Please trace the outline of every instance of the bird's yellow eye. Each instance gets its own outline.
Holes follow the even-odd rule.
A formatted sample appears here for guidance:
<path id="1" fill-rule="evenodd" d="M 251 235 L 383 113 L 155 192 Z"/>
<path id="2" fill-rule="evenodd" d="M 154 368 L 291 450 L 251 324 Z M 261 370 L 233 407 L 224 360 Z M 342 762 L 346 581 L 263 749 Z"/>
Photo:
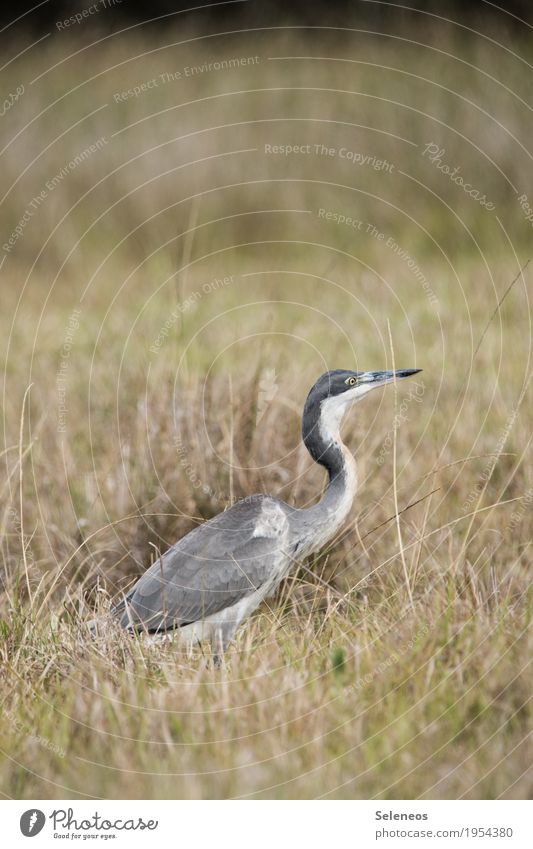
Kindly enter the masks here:
<path id="1" fill-rule="evenodd" d="M 351 386 L 355 385 L 356 382 L 356 378 L 354 377 L 349 377 L 351 378 L 347 378 L 345 382 L 346 384 Z"/>

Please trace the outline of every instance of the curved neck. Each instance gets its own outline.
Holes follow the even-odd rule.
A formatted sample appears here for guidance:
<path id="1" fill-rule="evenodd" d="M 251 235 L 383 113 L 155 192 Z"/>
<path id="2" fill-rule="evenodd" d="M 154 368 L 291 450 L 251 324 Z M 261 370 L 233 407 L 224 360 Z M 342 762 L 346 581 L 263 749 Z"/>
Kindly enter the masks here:
<path id="1" fill-rule="evenodd" d="M 308 549 L 318 548 L 333 537 L 346 518 L 352 506 L 357 488 L 357 476 L 355 460 L 342 441 L 339 432 L 341 419 L 345 411 L 345 406 L 338 398 L 330 398 L 318 405 L 316 403 L 306 404 L 302 421 L 302 434 L 304 443 L 312 458 L 327 470 L 329 478 L 328 486 L 321 500 L 315 505 L 302 511 L 309 526 L 308 541 Z"/>

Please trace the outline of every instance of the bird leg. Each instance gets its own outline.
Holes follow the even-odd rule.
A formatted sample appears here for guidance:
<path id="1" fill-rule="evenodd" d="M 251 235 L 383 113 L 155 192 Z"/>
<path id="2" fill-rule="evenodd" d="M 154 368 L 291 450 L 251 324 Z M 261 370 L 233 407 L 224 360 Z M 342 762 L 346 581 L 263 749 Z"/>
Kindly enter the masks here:
<path id="1" fill-rule="evenodd" d="M 236 629 L 236 624 L 233 622 L 226 622 L 216 626 L 213 632 L 211 640 L 211 645 L 213 656 L 213 664 L 214 668 L 219 669 L 222 665 L 224 655 L 230 644 Z"/>

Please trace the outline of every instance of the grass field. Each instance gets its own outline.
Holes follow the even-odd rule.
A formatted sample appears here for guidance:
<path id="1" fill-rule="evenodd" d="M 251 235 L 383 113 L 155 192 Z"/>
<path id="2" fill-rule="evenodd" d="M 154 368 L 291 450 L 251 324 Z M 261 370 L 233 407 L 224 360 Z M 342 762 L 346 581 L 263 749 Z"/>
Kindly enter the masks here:
<path id="1" fill-rule="evenodd" d="M 531 795 L 531 555 L 533 484 L 531 472 L 531 267 L 507 289 L 532 254 L 527 192 L 531 165 L 531 47 L 501 34 L 480 38 L 442 24 L 389 37 L 335 32 L 271 31 L 203 38 L 198 33 L 169 30 L 163 43 L 129 34 L 88 46 L 81 32 L 63 33 L 15 59 L 4 72 L 5 91 L 23 90 L 0 120 L 2 159 L 0 349 L 3 365 L 0 525 L 2 576 L 0 608 L 2 794 L 17 798 L 523 798 Z M 344 436 L 359 462 L 360 488 L 352 519 L 331 547 L 288 579 L 277 598 L 241 629 L 220 671 L 200 651 L 191 659 L 171 645 L 151 646 L 116 632 L 92 641 L 84 625 L 181 535 L 241 497 L 265 490 L 301 507 L 319 498 L 325 479 L 300 442 L 300 414 L 308 388 L 326 368 L 389 368 L 422 367 L 415 381 L 374 393 L 352 412 Z"/>

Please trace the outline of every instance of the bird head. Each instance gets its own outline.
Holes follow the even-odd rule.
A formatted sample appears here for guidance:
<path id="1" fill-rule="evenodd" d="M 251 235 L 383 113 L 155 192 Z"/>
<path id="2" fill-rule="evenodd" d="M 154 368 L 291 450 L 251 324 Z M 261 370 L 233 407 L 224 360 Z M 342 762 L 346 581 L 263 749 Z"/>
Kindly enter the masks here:
<path id="1" fill-rule="evenodd" d="M 358 401 L 371 390 L 392 382 L 412 376 L 418 373 L 422 369 L 401 369 L 381 371 L 365 371 L 359 372 L 348 370 L 337 369 L 324 373 L 315 383 L 308 394 L 304 409 L 316 420 L 320 420 L 330 433 L 334 433 L 338 428 L 345 413 L 352 404 Z"/>
<path id="2" fill-rule="evenodd" d="M 321 403 L 327 402 L 331 399 L 337 399 L 339 404 L 347 405 L 358 400 L 372 390 L 391 382 L 411 376 L 421 371 L 421 369 L 400 369 L 384 371 L 367 371 L 359 372 L 348 370 L 336 369 L 325 373 L 317 380 L 309 392 L 308 399 Z"/>

